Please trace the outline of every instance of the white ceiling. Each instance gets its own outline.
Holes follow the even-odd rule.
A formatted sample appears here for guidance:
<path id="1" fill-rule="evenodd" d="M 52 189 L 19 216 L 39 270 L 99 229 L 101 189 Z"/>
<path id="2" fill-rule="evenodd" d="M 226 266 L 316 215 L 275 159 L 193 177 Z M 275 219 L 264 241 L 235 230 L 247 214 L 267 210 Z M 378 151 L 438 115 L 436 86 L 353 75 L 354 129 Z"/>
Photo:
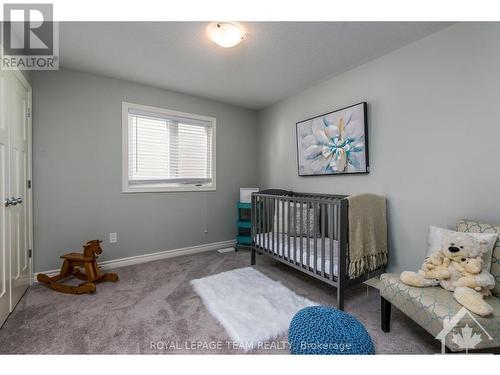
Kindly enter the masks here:
<path id="1" fill-rule="evenodd" d="M 177 22 L 119 23 L 115 22 L 93 23 L 60 23 L 60 59 L 61 66 L 137 82 L 255 109 L 259 109 L 276 102 L 326 77 L 338 74 L 444 28 L 451 23 L 412 22 L 408 23 L 365 22 L 250 22 L 241 24 L 247 33 L 246 39 L 236 47 L 228 49 L 220 48 L 206 37 L 206 22 Z"/>

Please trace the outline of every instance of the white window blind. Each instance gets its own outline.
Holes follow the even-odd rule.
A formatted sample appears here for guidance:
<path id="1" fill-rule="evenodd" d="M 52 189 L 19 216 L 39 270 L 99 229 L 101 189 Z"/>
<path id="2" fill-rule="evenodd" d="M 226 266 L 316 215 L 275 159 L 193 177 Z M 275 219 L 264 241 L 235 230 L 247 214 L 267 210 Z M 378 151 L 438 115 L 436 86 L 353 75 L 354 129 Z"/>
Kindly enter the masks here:
<path id="1" fill-rule="evenodd" d="M 177 113 L 159 109 L 155 112 L 150 110 L 146 111 L 139 106 L 135 108 L 129 105 L 126 112 L 127 118 L 127 151 L 128 161 L 127 181 L 129 189 L 151 187 L 178 187 L 205 187 L 214 185 L 213 170 L 214 122 L 209 118 L 205 119 L 201 116 L 185 114 L 181 115 Z"/>

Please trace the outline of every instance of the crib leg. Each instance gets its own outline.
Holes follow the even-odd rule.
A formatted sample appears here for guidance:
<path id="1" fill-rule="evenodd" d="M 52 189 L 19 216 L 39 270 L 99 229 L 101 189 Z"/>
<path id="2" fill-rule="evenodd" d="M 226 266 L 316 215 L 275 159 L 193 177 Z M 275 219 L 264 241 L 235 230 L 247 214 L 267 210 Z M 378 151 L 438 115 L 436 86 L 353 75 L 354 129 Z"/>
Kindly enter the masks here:
<path id="1" fill-rule="evenodd" d="M 343 311 L 344 309 L 344 291 L 342 287 L 338 285 L 337 290 L 337 309 Z"/>
<path id="2" fill-rule="evenodd" d="M 256 253 L 255 249 L 252 249 L 251 252 L 251 264 L 252 266 L 256 264 Z"/>

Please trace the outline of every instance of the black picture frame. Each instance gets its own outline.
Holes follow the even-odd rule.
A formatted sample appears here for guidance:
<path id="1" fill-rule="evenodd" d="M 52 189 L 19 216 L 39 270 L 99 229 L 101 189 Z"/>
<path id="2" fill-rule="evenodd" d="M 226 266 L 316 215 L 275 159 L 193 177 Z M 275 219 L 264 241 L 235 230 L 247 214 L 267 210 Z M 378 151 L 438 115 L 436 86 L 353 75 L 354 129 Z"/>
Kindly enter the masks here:
<path id="1" fill-rule="evenodd" d="M 297 172 L 299 177 L 320 176 L 334 176 L 357 175 L 365 175 L 370 173 L 369 156 L 369 145 L 368 122 L 367 109 L 368 105 L 366 101 L 358 103 L 315 116 L 298 122 L 296 124 L 296 133 L 297 165 Z M 336 172 L 332 171 L 327 173 L 309 173 L 307 174 L 301 173 L 300 162 L 300 152 L 301 152 L 299 144 L 299 125 L 319 118 L 355 107 L 362 105 L 362 115 L 364 134 L 364 140 L 365 168 L 361 171 L 349 172 L 345 171 L 341 172 Z"/>

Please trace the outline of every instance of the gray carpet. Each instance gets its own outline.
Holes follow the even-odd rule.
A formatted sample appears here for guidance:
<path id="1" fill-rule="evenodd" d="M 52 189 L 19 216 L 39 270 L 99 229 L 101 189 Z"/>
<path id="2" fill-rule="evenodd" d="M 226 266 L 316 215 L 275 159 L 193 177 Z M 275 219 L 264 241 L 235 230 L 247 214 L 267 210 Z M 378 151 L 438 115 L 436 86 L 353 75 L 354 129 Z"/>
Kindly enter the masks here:
<path id="1" fill-rule="evenodd" d="M 159 354 L 171 353 L 210 354 L 243 353 L 240 349 L 234 347 L 225 331 L 208 312 L 189 284 L 189 280 L 249 265 L 250 255 L 245 250 L 234 253 L 222 254 L 211 252 L 169 259 L 117 269 L 120 282 L 99 284 L 95 295 L 67 295 L 55 292 L 41 285 L 35 285 L 30 288 L 0 330 L 0 354 L 28 353 L 39 354 L 82 354 L 86 353 Z M 366 327 L 373 339 L 377 353 L 413 353 L 418 354 L 439 352 L 440 344 L 421 328 L 397 310 L 393 309 L 392 331 L 384 334 L 380 329 L 380 307 L 378 290 L 362 285 L 348 291 L 346 299 L 346 311 L 356 316 Z M 269 258 L 258 255 L 256 268 L 271 278 L 279 281 L 297 293 L 321 304 L 330 305 L 335 304 L 335 289 Z M 264 348 L 256 349 L 250 353 L 287 353 L 286 337 L 282 337 Z M 153 341 L 157 347 L 151 347 Z"/>

